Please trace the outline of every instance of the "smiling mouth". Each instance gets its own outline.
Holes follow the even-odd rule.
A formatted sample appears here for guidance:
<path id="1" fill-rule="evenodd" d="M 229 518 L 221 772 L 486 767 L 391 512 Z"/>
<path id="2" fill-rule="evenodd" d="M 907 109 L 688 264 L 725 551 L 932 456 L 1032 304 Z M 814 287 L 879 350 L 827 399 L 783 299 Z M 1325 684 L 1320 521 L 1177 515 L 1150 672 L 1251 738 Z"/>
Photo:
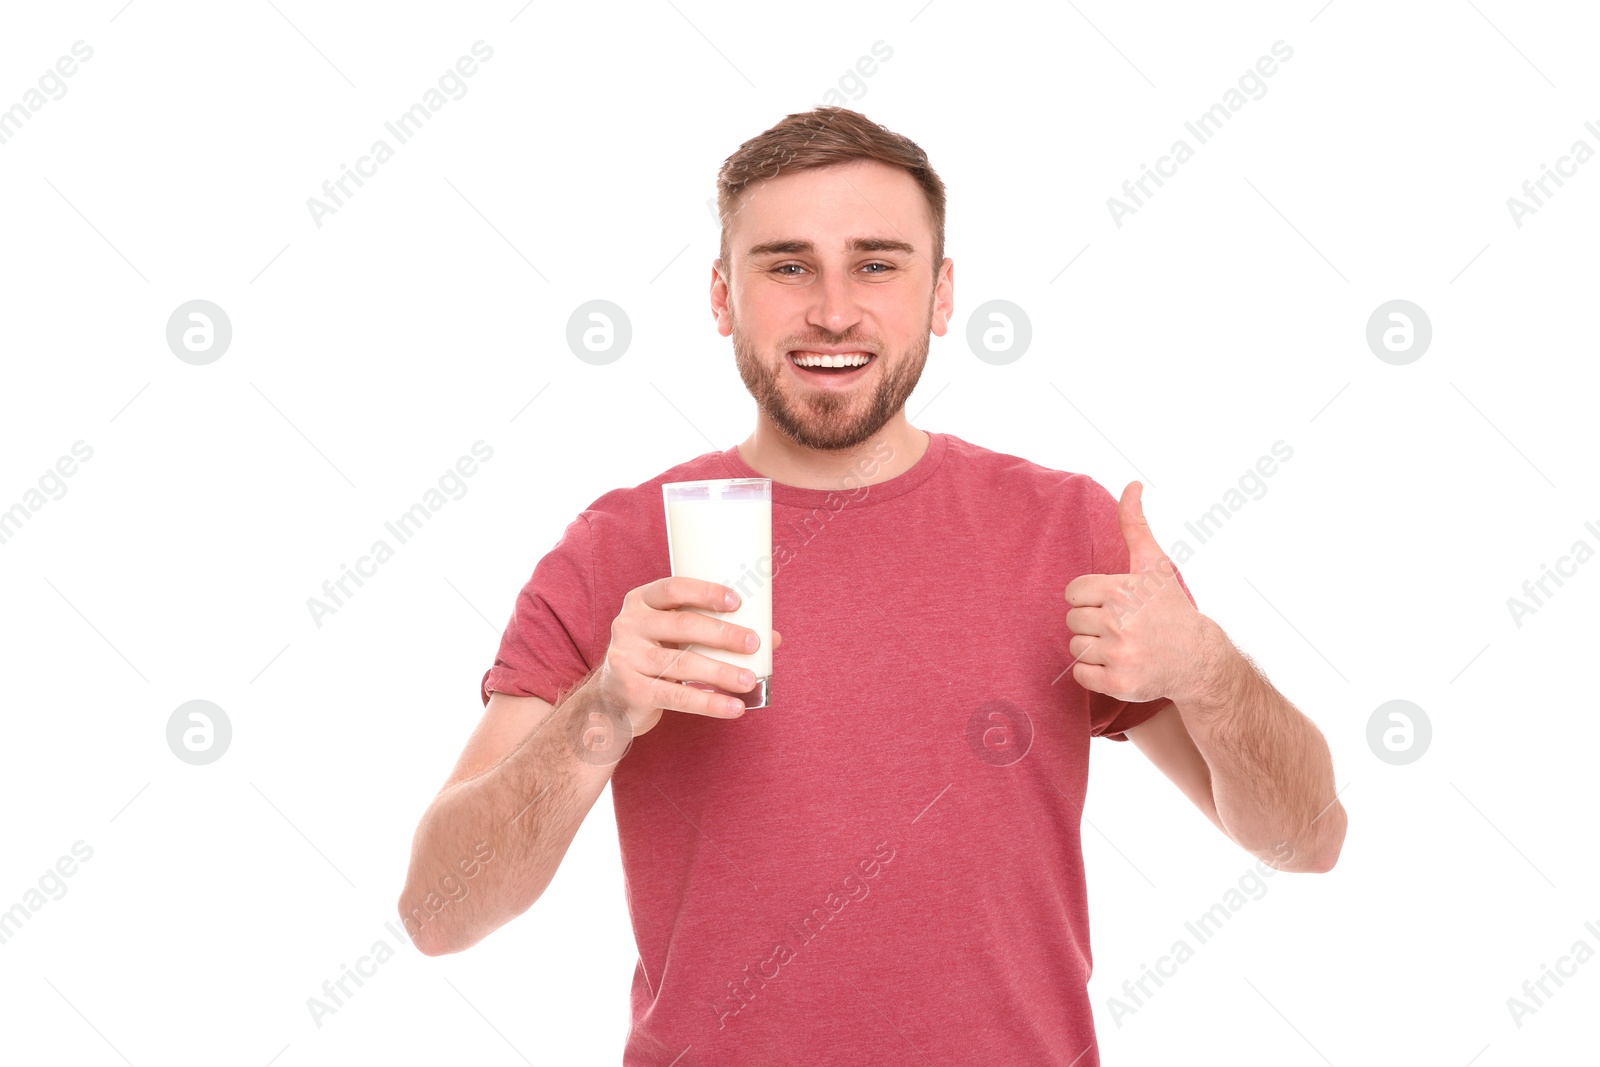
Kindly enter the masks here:
<path id="1" fill-rule="evenodd" d="M 870 366 L 876 359 L 875 353 L 861 352 L 834 354 L 819 353 L 802 350 L 794 350 L 786 354 L 791 365 L 804 374 L 828 377 L 848 377 Z"/>

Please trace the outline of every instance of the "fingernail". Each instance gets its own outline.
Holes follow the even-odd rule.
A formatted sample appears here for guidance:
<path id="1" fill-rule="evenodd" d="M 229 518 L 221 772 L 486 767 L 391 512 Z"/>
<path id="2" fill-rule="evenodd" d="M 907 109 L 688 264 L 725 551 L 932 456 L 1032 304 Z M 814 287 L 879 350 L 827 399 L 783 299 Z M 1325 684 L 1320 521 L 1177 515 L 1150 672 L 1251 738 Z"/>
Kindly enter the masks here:
<path id="1" fill-rule="evenodd" d="M 754 686 L 755 680 L 753 673 L 747 670 L 742 670 L 739 675 L 739 680 L 747 689 Z"/>
<path id="2" fill-rule="evenodd" d="M 744 642 L 747 649 L 753 651 L 758 647 L 759 641 L 758 636 L 753 633 L 747 634 Z"/>
<path id="3" fill-rule="evenodd" d="M 730 592 L 724 596 L 724 601 L 727 606 L 731 608 L 737 606 L 738 601 L 736 595 Z"/>

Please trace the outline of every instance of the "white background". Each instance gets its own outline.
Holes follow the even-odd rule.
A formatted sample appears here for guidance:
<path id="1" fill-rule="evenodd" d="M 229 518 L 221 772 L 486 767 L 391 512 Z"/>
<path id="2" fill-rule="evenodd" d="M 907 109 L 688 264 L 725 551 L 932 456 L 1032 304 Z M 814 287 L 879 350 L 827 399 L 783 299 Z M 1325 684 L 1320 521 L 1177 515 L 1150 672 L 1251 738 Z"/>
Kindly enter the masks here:
<path id="1" fill-rule="evenodd" d="M 926 149 L 947 185 L 957 313 L 907 407 L 915 424 L 1121 487 L 1142 477 L 1151 527 L 1169 547 L 1279 439 L 1294 455 L 1183 569 L 1198 602 L 1328 736 L 1351 828 L 1330 875 L 1278 875 L 1136 1013 L 1114 1022 L 1108 1003 L 1252 866 L 1131 747 L 1096 741 L 1085 836 L 1095 953 L 1092 993 L 1105 1063 L 1514 1064 L 1592 1059 L 1600 961 L 1588 964 L 1519 1028 L 1505 1003 L 1600 921 L 1593 839 L 1593 653 L 1600 561 L 1587 564 L 1518 627 L 1505 602 L 1600 522 L 1592 426 L 1598 160 L 1516 227 L 1505 201 L 1600 123 L 1595 14 L 1586 5 L 1473 2 L 1151 5 L 988 3 L 754 5 L 681 0 L 620 5 L 204 3 L 7 6 L 0 38 L 0 108 L 12 106 L 80 39 L 95 53 L 1 148 L 0 509 L 12 507 L 80 439 L 94 454 L 0 549 L 5 735 L 0 752 L 0 910 L 14 905 L 80 839 L 94 854 L 0 951 L 4 1059 L 82 1064 L 619 1063 L 634 959 L 608 791 L 534 909 L 462 955 L 428 959 L 407 946 L 318 1028 L 305 1001 L 390 931 L 415 825 L 481 713 L 477 690 L 520 586 L 575 513 L 602 493 L 748 435 L 755 411 L 708 309 L 715 170 L 744 139 L 818 102 L 881 39 L 894 53 L 847 101 Z M 428 526 L 318 628 L 305 605 L 481 438 L 495 454 Z M 1281 39 L 1294 50 L 1266 86 L 1120 229 L 1105 205 Z M 305 206 L 481 38 L 494 57 L 320 229 Z M 233 323 L 231 348 L 207 367 L 180 362 L 165 344 L 168 315 L 192 298 L 217 302 Z M 978 360 L 964 339 L 971 310 L 991 298 L 1017 303 L 1032 321 L 1032 346 L 1004 367 Z M 617 363 L 593 367 L 566 348 L 566 317 L 591 298 L 624 307 L 634 339 Z M 218 763 L 190 767 L 166 747 L 167 717 L 192 698 L 224 707 L 234 739 Z M 1397 297 L 1426 309 L 1434 341 L 1416 363 L 1390 366 L 1366 347 L 1368 315 Z M 1394 767 L 1368 749 L 1368 716 L 1396 697 L 1424 708 L 1434 737 L 1422 759 Z"/>

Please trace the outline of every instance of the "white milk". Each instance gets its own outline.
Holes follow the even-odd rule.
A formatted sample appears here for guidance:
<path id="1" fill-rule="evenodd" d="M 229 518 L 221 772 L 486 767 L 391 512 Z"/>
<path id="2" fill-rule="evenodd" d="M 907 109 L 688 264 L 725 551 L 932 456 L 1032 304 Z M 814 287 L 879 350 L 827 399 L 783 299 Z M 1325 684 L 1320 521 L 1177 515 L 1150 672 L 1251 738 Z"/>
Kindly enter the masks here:
<path id="1" fill-rule="evenodd" d="M 760 679 L 772 677 L 772 569 L 770 501 L 760 499 L 675 500 L 666 504 L 670 562 L 673 576 L 685 576 L 716 582 L 733 589 L 740 596 L 740 606 L 730 613 L 688 609 L 755 630 L 762 642 L 755 653 L 736 653 L 692 643 L 687 649 L 750 670 Z"/>

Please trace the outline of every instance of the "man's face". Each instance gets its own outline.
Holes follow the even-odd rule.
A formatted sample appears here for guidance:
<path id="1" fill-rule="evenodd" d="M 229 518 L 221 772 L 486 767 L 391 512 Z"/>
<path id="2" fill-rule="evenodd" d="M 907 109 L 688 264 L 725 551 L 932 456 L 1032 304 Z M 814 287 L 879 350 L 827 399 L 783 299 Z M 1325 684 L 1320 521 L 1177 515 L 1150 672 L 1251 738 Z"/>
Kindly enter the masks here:
<path id="1" fill-rule="evenodd" d="M 865 443 L 901 409 L 918 381 L 929 350 L 929 332 L 944 336 L 952 307 L 953 265 L 942 263 L 935 286 L 931 225 L 923 192 L 907 172 L 872 160 L 785 174 L 747 189 L 731 224 L 728 244 L 731 263 L 716 262 L 711 295 L 720 333 L 733 339 L 739 374 L 761 410 L 792 442 L 816 450 L 844 450 Z M 866 364 L 855 369 L 809 368 L 803 365 L 824 354 Z"/>

